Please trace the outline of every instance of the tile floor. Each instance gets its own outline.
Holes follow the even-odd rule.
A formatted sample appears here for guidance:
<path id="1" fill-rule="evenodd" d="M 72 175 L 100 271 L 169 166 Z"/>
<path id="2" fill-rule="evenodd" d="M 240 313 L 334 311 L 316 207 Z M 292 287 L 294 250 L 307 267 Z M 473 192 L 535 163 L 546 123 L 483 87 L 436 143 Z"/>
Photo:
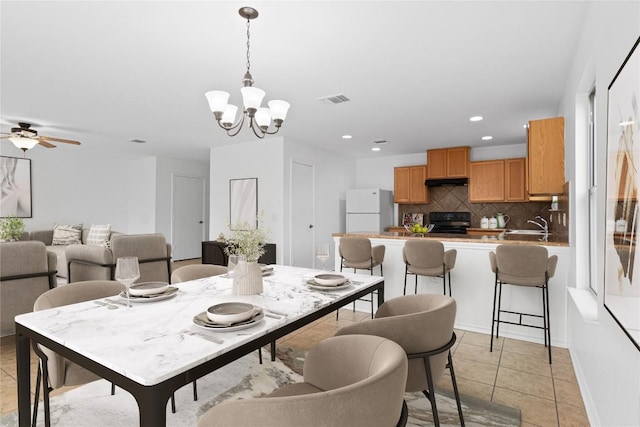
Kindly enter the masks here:
<path id="1" fill-rule="evenodd" d="M 456 329 L 458 340 L 452 350 L 454 365 L 460 393 L 518 408 L 522 411 L 522 426 L 589 426 L 588 421 L 568 350 L 552 347 L 553 365 L 548 365 L 546 348 L 542 345 L 523 341 L 502 338 L 494 342 L 494 352 L 489 352 L 490 339 L 488 335 Z M 338 322 L 335 314 L 331 314 L 279 340 L 279 344 L 306 350 L 322 339 L 332 336 L 341 326 L 370 317 L 368 313 L 358 312 L 346 308 L 341 310 Z M 0 412 L 4 414 L 17 410 L 15 345 L 14 336 L 0 339 Z M 438 386 L 451 389 L 450 377 L 445 375 Z M 32 386 L 35 382 L 36 360 L 35 355 L 31 357 L 34 364 Z M 53 395 L 69 391 L 68 387 L 53 391 Z"/>

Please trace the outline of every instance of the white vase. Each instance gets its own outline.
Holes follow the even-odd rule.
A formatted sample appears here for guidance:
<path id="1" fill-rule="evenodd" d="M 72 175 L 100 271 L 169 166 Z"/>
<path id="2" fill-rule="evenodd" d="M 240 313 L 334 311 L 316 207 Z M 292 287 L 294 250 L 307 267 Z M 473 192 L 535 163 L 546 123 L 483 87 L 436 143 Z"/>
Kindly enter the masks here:
<path id="1" fill-rule="evenodd" d="M 259 294 L 263 292 L 263 279 L 261 266 L 256 262 L 247 262 L 247 271 L 246 275 L 239 277 L 234 277 L 233 284 L 233 294 L 238 295 L 248 295 Z"/>

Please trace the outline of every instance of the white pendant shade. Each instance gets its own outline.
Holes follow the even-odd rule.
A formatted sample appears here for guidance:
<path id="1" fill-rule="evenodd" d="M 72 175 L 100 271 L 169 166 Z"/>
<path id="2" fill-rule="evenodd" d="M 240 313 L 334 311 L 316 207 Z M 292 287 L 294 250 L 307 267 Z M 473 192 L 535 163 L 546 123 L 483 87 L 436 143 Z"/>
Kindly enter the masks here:
<path id="1" fill-rule="evenodd" d="M 256 123 L 257 121 L 258 126 L 263 127 L 267 127 L 270 125 L 271 121 L 271 112 L 268 108 L 264 108 L 264 107 L 258 109 L 255 115 Z"/>
<path id="2" fill-rule="evenodd" d="M 264 91 L 260 89 L 255 87 L 248 86 L 241 88 L 241 92 L 243 99 L 243 104 L 245 109 L 253 108 L 257 110 L 260 106 L 263 99 L 265 95 Z"/>
<path id="3" fill-rule="evenodd" d="M 268 104 L 271 111 L 271 115 L 274 120 L 278 119 L 284 121 L 286 117 L 290 105 L 288 102 L 280 100 L 271 100 Z"/>
<path id="4" fill-rule="evenodd" d="M 222 116 L 221 120 L 222 124 L 228 127 L 232 125 L 235 121 L 235 119 L 238 108 L 236 105 L 231 104 L 227 104 L 226 108 Z"/>
<path id="5" fill-rule="evenodd" d="M 17 137 L 8 139 L 18 148 L 23 150 L 27 150 L 31 149 L 36 145 L 38 144 L 38 140 L 36 139 L 21 137 Z"/>
<path id="6" fill-rule="evenodd" d="M 216 112 L 222 113 L 225 111 L 230 95 L 228 92 L 222 91 L 210 91 L 205 93 L 205 95 L 208 101 L 211 111 L 215 113 Z"/>

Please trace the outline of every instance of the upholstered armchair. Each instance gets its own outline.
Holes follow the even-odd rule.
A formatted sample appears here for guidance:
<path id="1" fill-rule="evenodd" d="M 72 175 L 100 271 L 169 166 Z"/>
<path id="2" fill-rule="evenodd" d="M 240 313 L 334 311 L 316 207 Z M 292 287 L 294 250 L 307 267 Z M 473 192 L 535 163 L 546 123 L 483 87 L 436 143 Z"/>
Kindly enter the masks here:
<path id="1" fill-rule="evenodd" d="M 43 293 L 56 286 L 56 276 L 57 258 L 53 253 L 47 251 L 44 243 L 37 241 L 19 241 L 15 242 L 0 242 L 0 296 L 1 336 L 15 334 L 15 326 L 14 317 L 19 314 L 31 312 L 35 301 Z"/>
<path id="2" fill-rule="evenodd" d="M 140 266 L 140 278 L 138 282 L 158 281 L 169 282 L 171 271 L 171 246 L 162 234 L 156 234 L 122 234 L 112 237 L 109 248 L 99 246 L 81 245 L 74 244 L 67 247 L 65 253 L 68 266 L 68 283 L 79 281 L 96 280 L 115 280 L 115 268 L 117 257 L 137 256 Z"/>

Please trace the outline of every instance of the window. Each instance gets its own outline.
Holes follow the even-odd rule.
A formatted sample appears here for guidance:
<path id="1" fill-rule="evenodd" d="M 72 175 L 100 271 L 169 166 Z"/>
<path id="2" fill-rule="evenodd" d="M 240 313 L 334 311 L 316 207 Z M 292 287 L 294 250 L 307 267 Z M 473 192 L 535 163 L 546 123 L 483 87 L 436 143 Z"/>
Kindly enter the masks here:
<path id="1" fill-rule="evenodd" d="M 587 171 L 588 201 L 589 205 L 588 214 L 589 238 L 589 285 L 591 290 L 597 294 L 597 252 L 598 250 L 596 238 L 597 228 L 597 197 L 596 176 L 597 158 L 595 136 L 595 106 L 596 92 L 594 87 L 589 94 L 588 117 L 588 137 L 587 141 L 588 145 L 587 150 L 588 155 L 587 164 Z"/>

